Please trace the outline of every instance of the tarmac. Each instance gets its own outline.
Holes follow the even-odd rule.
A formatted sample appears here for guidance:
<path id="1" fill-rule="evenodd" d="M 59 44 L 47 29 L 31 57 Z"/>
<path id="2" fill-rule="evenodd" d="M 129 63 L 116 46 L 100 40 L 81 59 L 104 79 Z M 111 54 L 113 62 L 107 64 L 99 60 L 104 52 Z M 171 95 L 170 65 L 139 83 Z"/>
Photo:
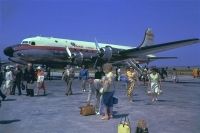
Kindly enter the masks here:
<path id="1" fill-rule="evenodd" d="M 80 82 L 77 78 L 73 83 L 73 95 L 69 96 L 65 96 L 65 82 L 61 80 L 55 80 L 45 81 L 47 88 L 48 88 L 46 96 L 41 96 L 27 97 L 24 90 L 22 95 L 8 96 L 6 101 L 2 101 L 2 105 L 0 109 L 0 133 L 117 133 L 117 126 L 124 116 L 128 116 L 131 126 L 132 133 L 134 133 L 136 128 L 137 122 L 140 119 L 146 119 L 148 127 L 150 133 L 200 133 L 200 79 L 194 79 L 190 76 L 179 77 L 180 83 L 172 83 L 170 78 L 166 80 L 168 81 L 162 82 L 162 86 L 163 94 L 159 96 L 159 100 L 153 104 L 150 99 L 150 98 L 146 93 L 147 86 L 144 86 L 142 82 L 137 86 L 134 92 L 134 103 L 129 103 L 126 95 L 125 82 L 115 82 L 116 86 L 115 98 L 116 96 L 119 101 L 114 107 L 114 118 L 107 121 L 101 119 L 100 115 L 81 116 L 79 107 L 85 105 L 86 103 L 88 92 L 82 92 L 80 88 Z M 94 103 L 95 96 L 93 96 L 93 101 Z"/>

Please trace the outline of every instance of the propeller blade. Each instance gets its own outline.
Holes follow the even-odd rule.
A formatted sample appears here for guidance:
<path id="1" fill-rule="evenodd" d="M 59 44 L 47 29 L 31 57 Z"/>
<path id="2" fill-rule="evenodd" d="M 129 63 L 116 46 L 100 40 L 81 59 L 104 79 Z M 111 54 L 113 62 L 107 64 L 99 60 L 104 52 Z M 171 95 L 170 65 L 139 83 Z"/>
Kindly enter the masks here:
<path id="1" fill-rule="evenodd" d="M 71 52 L 68 47 L 66 47 L 66 51 L 69 57 L 71 58 L 72 55 Z"/>
<path id="2" fill-rule="evenodd" d="M 98 53 L 100 50 L 100 49 L 97 39 L 95 37 L 95 45 Z"/>
<path id="3" fill-rule="evenodd" d="M 93 68 L 96 68 L 96 63 L 97 65 L 98 59 L 99 58 L 98 56 L 94 64 Z"/>

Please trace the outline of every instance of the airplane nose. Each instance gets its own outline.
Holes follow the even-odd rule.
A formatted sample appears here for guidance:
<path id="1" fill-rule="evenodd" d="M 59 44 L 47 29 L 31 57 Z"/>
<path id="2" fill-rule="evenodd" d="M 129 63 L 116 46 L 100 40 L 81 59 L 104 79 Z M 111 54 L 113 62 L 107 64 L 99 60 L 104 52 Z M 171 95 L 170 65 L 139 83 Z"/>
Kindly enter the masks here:
<path id="1" fill-rule="evenodd" d="M 13 55 L 14 51 L 12 47 L 8 47 L 4 49 L 4 53 L 6 56 L 13 57 Z"/>

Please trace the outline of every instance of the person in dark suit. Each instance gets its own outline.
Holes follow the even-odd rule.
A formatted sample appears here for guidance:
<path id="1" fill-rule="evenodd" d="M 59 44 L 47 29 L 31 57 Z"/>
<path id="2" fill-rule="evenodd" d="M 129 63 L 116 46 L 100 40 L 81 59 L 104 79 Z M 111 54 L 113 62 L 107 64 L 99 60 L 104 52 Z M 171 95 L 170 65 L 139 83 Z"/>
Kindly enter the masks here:
<path id="1" fill-rule="evenodd" d="M 21 89 L 22 75 L 23 74 L 21 69 L 19 65 L 17 64 L 14 71 L 13 70 L 14 80 L 12 90 L 11 95 L 15 95 L 15 90 L 17 86 L 18 89 L 18 95 L 21 95 Z"/>
<path id="2" fill-rule="evenodd" d="M 30 88 L 30 86 L 33 86 L 35 79 L 35 72 L 32 66 L 33 65 L 29 63 L 27 67 L 24 72 L 24 79 L 26 83 L 25 83 L 27 96 L 34 96 L 34 88 Z"/>

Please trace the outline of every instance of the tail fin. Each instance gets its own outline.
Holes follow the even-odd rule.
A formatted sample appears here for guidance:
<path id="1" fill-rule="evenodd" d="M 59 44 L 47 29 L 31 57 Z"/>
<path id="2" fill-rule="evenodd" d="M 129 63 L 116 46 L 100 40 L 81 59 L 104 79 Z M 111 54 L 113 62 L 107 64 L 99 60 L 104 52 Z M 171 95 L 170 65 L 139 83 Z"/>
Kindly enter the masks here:
<path id="1" fill-rule="evenodd" d="M 145 33 L 144 39 L 142 43 L 139 47 L 139 48 L 142 47 L 154 45 L 154 35 L 152 31 L 152 29 L 148 28 Z"/>

